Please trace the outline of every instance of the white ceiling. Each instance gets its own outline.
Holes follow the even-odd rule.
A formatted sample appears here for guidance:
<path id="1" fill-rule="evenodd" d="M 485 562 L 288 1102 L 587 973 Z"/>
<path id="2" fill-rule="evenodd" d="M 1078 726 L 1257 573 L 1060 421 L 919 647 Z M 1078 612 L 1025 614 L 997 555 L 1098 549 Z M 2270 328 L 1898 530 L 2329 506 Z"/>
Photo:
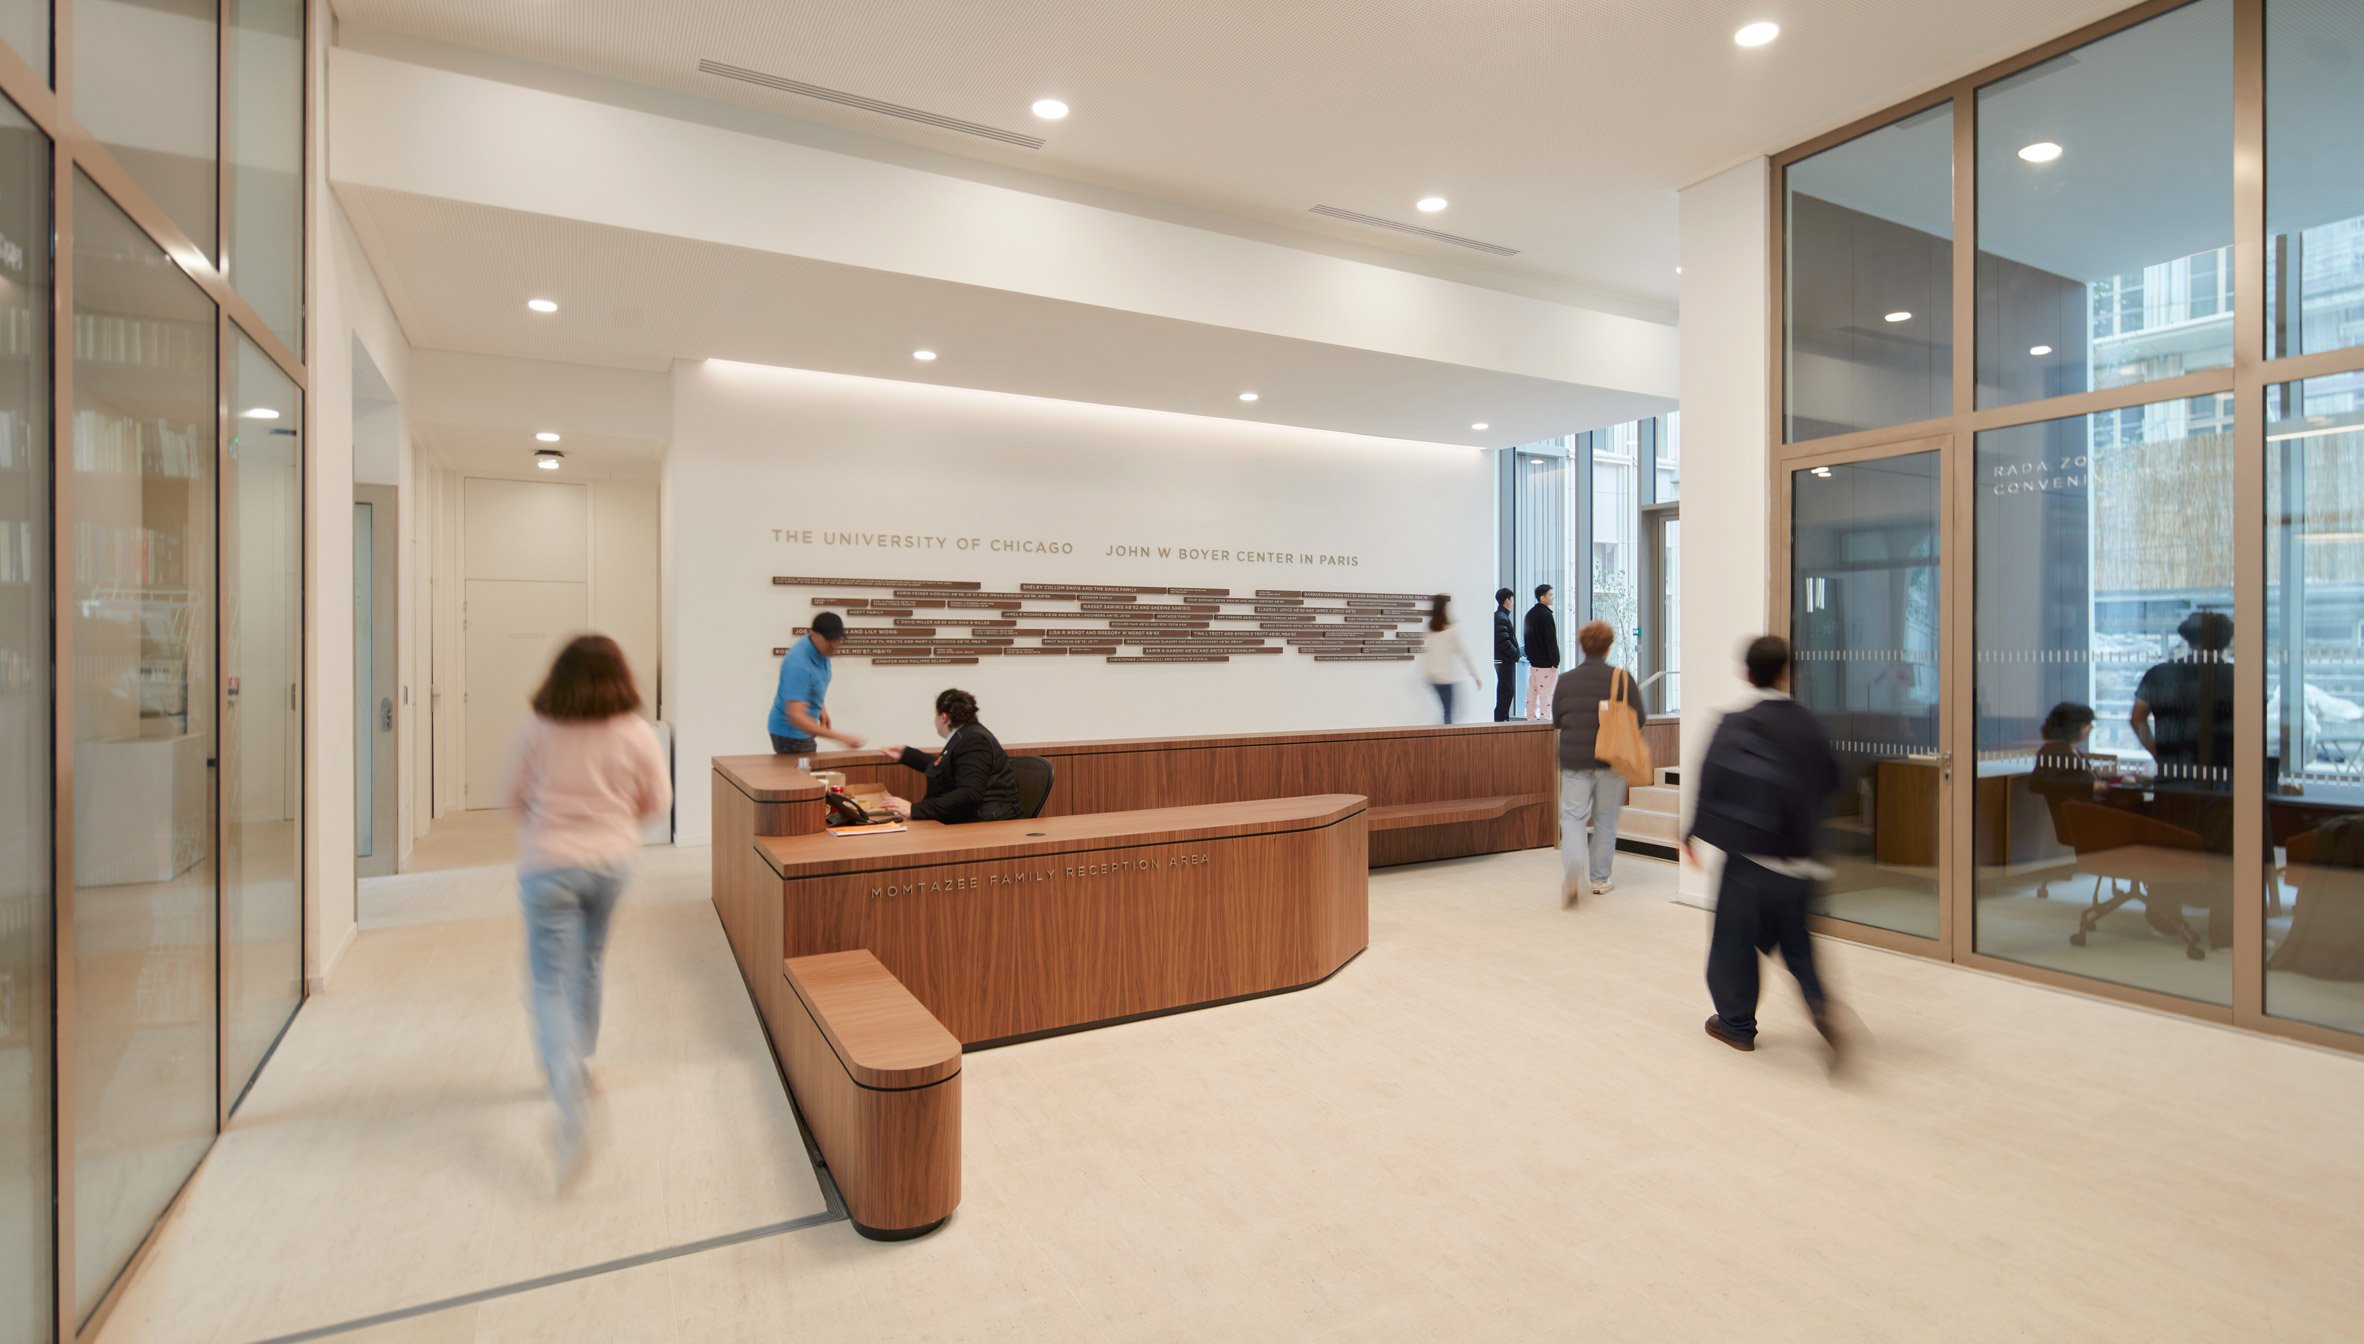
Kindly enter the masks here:
<path id="1" fill-rule="evenodd" d="M 2123 7 L 2123 0 L 1703 0 L 1638 5 L 1620 0 L 1303 0 L 1290 4 L 1109 5 L 1102 0 L 832 0 L 565 0 L 336 0 L 342 21 L 753 108 L 902 144 L 1499 275 L 1506 285 L 1544 280 L 1666 305 L 1675 301 L 1676 190 L 1746 157 L 1779 149 Z M 699 73 L 701 57 L 1048 139 L 1037 151 Z M 1509 259 L 1308 214 L 1319 203 L 1415 223 L 1518 249 Z M 1762 17 L 1780 21 L 1784 36 L 1763 50 L 1737 49 L 1731 32 Z M 1065 122 L 1037 122 L 1028 106 L 1048 94 L 1073 106 Z M 1433 192 L 1454 202 L 1442 215 L 1417 215 L 1411 202 Z"/>
<path id="2" fill-rule="evenodd" d="M 1500 445 L 1658 413 L 1672 404 L 1661 398 L 1099 307 L 347 183 L 337 188 L 410 339 L 420 348 L 623 369 L 666 371 L 674 360 L 711 358 L 1472 446 Z M 515 431 L 564 414 L 572 395 L 556 390 L 539 407 L 526 379 L 510 379 L 524 399 L 496 416 L 487 403 L 426 413 L 438 446 L 460 459 L 474 448 L 531 453 Z M 649 458 L 642 439 L 608 445 L 584 438 L 606 468 L 628 472 Z M 531 314 L 516 300 L 519 292 L 600 296 L 596 304 L 572 302 L 551 317 Z M 911 359 L 920 347 L 940 352 L 930 365 Z M 1261 394 L 1252 406 L 1237 399 L 1243 389 Z"/>

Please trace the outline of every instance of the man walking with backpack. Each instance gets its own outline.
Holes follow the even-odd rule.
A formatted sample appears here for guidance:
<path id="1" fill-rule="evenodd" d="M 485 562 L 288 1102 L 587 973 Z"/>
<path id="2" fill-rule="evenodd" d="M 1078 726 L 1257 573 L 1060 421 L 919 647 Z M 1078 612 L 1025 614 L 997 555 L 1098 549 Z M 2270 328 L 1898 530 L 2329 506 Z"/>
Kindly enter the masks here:
<path id="1" fill-rule="evenodd" d="M 1705 978 L 1716 1010 L 1706 1021 L 1707 1034 L 1740 1051 L 1754 1050 L 1761 955 L 1778 951 L 1799 986 L 1818 1030 L 1835 1056 L 1843 1045 L 1828 996 L 1817 972 L 1807 920 L 1807 902 L 1829 870 L 1815 860 L 1816 837 L 1829 801 L 1841 786 L 1839 762 L 1815 714 L 1789 698 L 1790 649 L 1778 636 L 1754 639 L 1744 654 L 1751 701 L 1721 720 L 1700 768 L 1695 811 L 1681 843 L 1686 860 L 1696 863 L 1694 839 L 1717 847 L 1724 855 Z"/>

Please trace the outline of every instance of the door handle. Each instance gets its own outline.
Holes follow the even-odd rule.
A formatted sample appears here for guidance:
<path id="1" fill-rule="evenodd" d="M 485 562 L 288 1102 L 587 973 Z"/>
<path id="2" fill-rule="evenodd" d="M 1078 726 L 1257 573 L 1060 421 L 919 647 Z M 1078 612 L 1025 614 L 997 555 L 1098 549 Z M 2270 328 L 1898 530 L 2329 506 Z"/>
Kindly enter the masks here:
<path id="1" fill-rule="evenodd" d="M 379 714 L 380 721 L 379 730 L 383 732 L 390 732 L 393 727 L 393 720 L 392 703 L 390 698 L 382 697 Z"/>

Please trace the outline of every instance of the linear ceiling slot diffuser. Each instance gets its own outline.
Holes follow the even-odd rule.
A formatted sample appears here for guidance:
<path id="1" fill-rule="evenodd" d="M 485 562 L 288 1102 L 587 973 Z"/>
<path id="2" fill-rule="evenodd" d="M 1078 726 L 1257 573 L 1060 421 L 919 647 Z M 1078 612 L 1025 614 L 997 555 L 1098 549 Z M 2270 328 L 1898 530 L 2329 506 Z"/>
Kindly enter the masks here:
<path id="1" fill-rule="evenodd" d="M 697 65 L 701 73 L 732 79 L 783 92 L 825 101 L 849 108 L 903 119 L 942 129 L 982 137 L 1030 149 L 1040 149 L 1047 143 L 1042 137 L 1015 132 L 808 83 L 708 59 L 701 59 Z"/>
<path id="2" fill-rule="evenodd" d="M 1414 235 L 1503 257 L 1518 255 L 1518 249 L 1472 239 L 1447 232 L 1327 205 L 1318 205 L 1311 208 L 1312 213 L 1335 219 Z"/>

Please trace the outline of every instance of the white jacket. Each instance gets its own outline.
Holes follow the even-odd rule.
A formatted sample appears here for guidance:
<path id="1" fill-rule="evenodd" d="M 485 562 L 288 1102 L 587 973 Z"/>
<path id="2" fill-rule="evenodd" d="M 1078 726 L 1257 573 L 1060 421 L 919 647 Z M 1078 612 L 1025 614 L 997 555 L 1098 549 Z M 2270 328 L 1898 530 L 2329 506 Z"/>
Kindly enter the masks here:
<path id="1" fill-rule="evenodd" d="M 1441 685 L 1454 682 L 1464 673 L 1474 680 L 1479 678 L 1479 672 L 1461 638 L 1459 625 L 1447 625 L 1443 631 L 1426 631 L 1420 656 L 1423 673 L 1431 684 Z"/>

